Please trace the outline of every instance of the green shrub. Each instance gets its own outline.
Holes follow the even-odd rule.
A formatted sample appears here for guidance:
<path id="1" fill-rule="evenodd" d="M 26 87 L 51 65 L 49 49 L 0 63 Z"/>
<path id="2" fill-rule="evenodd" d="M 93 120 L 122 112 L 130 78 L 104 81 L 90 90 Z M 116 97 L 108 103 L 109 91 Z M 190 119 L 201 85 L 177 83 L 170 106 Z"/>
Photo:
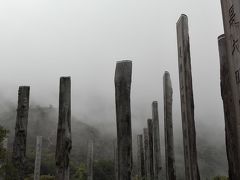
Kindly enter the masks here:
<path id="1" fill-rule="evenodd" d="M 212 179 L 213 180 L 229 180 L 229 178 L 224 176 L 217 176 Z"/>
<path id="2" fill-rule="evenodd" d="M 87 180 L 87 172 L 85 164 L 81 163 L 79 167 L 78 167 L 74 176 L 75 179 L 78 180 Z"/>
<path id="3" fill-rule="evenodd" d="M 42 175 L 40 178 L 40 180 L 54 180 L 55 178 L 55 177 L 47 175 Z"/>

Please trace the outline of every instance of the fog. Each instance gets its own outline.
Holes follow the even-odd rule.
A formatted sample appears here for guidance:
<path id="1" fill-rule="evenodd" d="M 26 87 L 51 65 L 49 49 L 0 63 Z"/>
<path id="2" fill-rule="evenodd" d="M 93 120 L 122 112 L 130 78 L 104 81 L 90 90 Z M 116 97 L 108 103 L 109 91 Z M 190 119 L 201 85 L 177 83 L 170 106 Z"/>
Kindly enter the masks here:
<path id="1" fill-rule="evenodd" d="M 123 0 L 119 1 L 109 0 L 50 0 L 9 0 L 0 2 L 0 91 L 0 112 L 4 112 L 10 106 L 16 106 L 17 100 L 17 90 L 19 85 L 31 85 L 31 106 L 39 105 L 44 106 L 52 105 L 58 107 L 59 76 L 71 76 L 72 84 L 72 114 L 83 122 L 96 127 L 104 133 L 116 135 L 115 114 L 114 79 L 114 74 L 116 61 L 128 59 L 133 61 L 133 72 L 131 96 L 132 116 L 132 126 L 134 135 L 141 132 L 146 123 L 147 118 L 151 117 L 151 103 L 156 99 L 159 103 L 160 127 L 163 142 L 163 71 L 170 71 L 173 88 L 173 114 L 175 142 L 177 146 L 182 143 L 181 138 L 177 136 L 181 131 L 181 118 L 179 92 L 176 23 L 182 13 L 187 14 L 189 18 L 189 23 L 195 109 L 196 131 L 199 139 L 210 139 L 215 142 L 224 143 L 224 127 L 223 110 L 220 90 L 219 59 L 218 55 L 217 36 L 223 33 L 223 29 L 220 5 L 220 1 L 196 0 L 149 1 L 139 0 Z"/>
<path id="2" fill-rule="evenodd" d="M 186 0 L 176 1 L 163 1 L 123 0 L 119 1 L 105 0 L 84 0 L 80 1 L 46 0 L 25 0 L 19 1 L 9 0 L 0 2 L 0 47 L 1 51 L 0 56 L 1 64 L 0 69 L 1 97 L 16 103 L 17 99 L 17 90 L 19 85 L 31 85 L 31 104 L 38 103 L 42 105 L 52 104 L 58 107 L 58 89 L 60 76 L 70 75 L 72 79 L 72 106 L 74 115 L 83 117 L 88 116 L 88 123 L 102 125 L 111 124 L 115 127 L 114 85 L 113 80 L 116 61 L 128 59 L 133 61 L 132 103 L 133 128 L 137 130 L 142 129 L 142 125 L 151 114 L 150 104 L 154 100 L 158 100 L 160 115 L 163 118 L 162 103 L 162 77 L 165 70 L 169 71 L 172 79 L 174 94 L 174 104 L 173 108 L 175 124 L 180 124 L 180 113 L 176 35 L 176 22 L 181 14 L 185 12 L 189 17 L 193 80 L 195 104 L 195 112 L 201 121 L 206 121 L 218 126 L 223 130 L 223 114 L 219 83 L 219 64 L 217 42 L 217 36 L 223 32 L 220 6 L 220 2 L 207 0 L 197 1 Z M 110 127 L 109 131 L 116 131 Z"/>

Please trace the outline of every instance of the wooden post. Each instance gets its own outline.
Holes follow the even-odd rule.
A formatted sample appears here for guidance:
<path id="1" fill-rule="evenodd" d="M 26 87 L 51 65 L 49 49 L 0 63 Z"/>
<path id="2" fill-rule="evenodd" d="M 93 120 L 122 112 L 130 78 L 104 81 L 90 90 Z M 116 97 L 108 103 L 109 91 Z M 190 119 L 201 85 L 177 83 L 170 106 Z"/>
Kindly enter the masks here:
<path id="1" fill-rule="evenodd" d="M 60 79 L 60 83 L 59 104 L 59 108 L 58 127 L 57 134 L 56 155 L 56 175 L 55 179 L 58 180 L 69 180 L 69 158 L 72 145 L 71 134 L 71 81 L 70 77 L 61 77 Z"/>
<path id="2" fill-rule="evenodd" d="M 153 132 L 154 156 L 154 179 L 156 180 L 160 180 L 162 176 L 161 169 L 162 171 L 161 155 L 160 140 L 159 123 L 158 106 L 157 100 L 152 103 L 152 110 L 153 128 Z"/>
<path id="3" fill-rule="evenodd" d="M 7 152 L 8 148 L 8 137 L 5 137 L 2 142 L 0 146 L 4 149 L 1 150 L 6 153 L 4 159 L 2 159 L 2 161 L 0 163 L 0 168 L 3 170 L 1 175 L 0 176 L 0 180 L 4 180 L 7 179 L 7 175 L 6 177 L 7 173 L 6 165 L 8 162 L 8 153 L 7 155 L 8 151 Z M 6 167 L 3 167 L 4 166 Z"/>
<path id="4" fill-rule="evenodd" d="M 88 143 L 88 149 L 87 164 L 87 180 L 93 180 L 93 143 L 91 142 L 92 143 Z"/>
<path id="5" fill-rule="evenodd" d="M 115 89 L 116 111 L 117 128 L 118 150 L 118 180 L 131 180 L 132 172 L 132 141 L 131 118 L 130 95 L 131 86 L 132 66 L 132 62 L 130 61 L 119 61 L 121 62 L 117 62 L 115 74 Z"/>
<path id="6" fill-rule="evenodd" d="M 35 163 L 34 174 L 34 180 L 40 180 L 40 175 L 41 161 L 42 145 L 42 136 L 37 136 L 36 149 Z"/>
<path id="7" fill-rule="evenodd" d="M 6 166 L 3 173 L 4 177 L 3 179 L 5 180 L 12 179 L 10 178 L 14 179 L 15 178 L 11 178 L 14 176 L 10 173 L 12 172 L 12 168 L 11 171 L 9 167 L 8 169 L 9 166 L 12 162 L 12 158 L 9 152 L 8 153 L 9 147 L 9 137 L 7 137 L 6 140 L 6 145 L 5 143 L 6 147 L 5 145 L 6 149 L 6 153 L 5 160 Z"/>
<path id="8" fill-rule="evenodd" d="M 153 123 L 152 119 L 148 119 L 147 124 L 148 122 L 148 130 L 149 146 L 149 159 L 150 165 L 149 163 L 150 173 L 150 179 L 153 180 L 154 178 L 154 158 L 153 143 Z"/>
<path id="9" fill-rule="evenodd" d="M 240 45 L 240 0 L 221 0 L 222 13 L 223 19 L 224 28 L 225 40 L 226 45 L 225 46 L 227 57 L 228 58 L 224 61 L 228 61 L 229 80 L 230 82 L 228 87 L 229 87 L 232 98 L 232 102 L 227 109 L 230 108 L 233 115 L 229 115 L 231 120 L 234 124 L 229 127 L 233 126 L 235 127 L 232 131 L 231 138 L 232 144 L 234 148 L 232 153 L 234 161 L 235 161 L 230 172 L 230 179 L 239 179 L 240 163 L 240 102 Z M 220 53 L 225 53 L 222 48 Z M 225 105 L 224 108 L 225 110 Z M 226 119 L 226 114 L 225 117 Z"/>
<path id="10" fill-rule="evenodd" d="M 175 164 L 174 145 L 173 131 L 172 112 L 172 96 L 173 92 L 172 87 L 170 76 L 171 75 L 167 72 L 166 71 L 163 78 L 164 96 L 164 119 L 165 139 L 165 154 L 166 174 L 166 180 L 176 180 Z"/>
<path id="11" fill-rule="evenodd" d="M 150 180 L 150 169 L 149 165 L 150 167 L 149 156 L 149 142 L 148 133 L 148 129 L 146 128 L 143 129 L 144 141 L 144 158 L 145 164 L 144 162 L 145 166 L 145 180 Z"/>
<path id="12" fill-rule="evenodd" d="M 229 62 L 227 54 L 226 42 L 225 35 L 222 35 L 218 37 L 219 54 L 220 60 L 220 67 L 221 89 L 221 93 L 223 102 L 225 121 L 225 127 L 226 147 L 229 170 L 229 177 L 231 180 L 235 180 L 240 179 L 240 175 L 238 159 L 237 160 L 238 154 L 236 150 L 237 150 L 237 138 L 237 130 L 236 123 L 237 117 L 236 119 L 237 114 L 234 107 L 234 104 L 232 103 L 234 98 L 232 88 L 231 90 L 230 73 Z"/>
<path id="13" fill-rule="evenodd" d="M 141 137 L 142 139 L 141 135 L 137 135 L 137 179 L 142 179 L 141 174 L 141 147 L 140 149 Z"/>
<path id="14" fill-rule="evenodd" d="M 118 156 L 117 147 L 117 143 L 118 142 L 114 141 L 114 166 L 115 176 L 115 180 L 118 180 Z"/>
<path id="15" fill-rule="evenodd" d="M 182 119 L 183 135 L 184 152 L 185 166 L 185 180 L 199 180 L 200 178 L 197 159 L 196 138 L 195 126 L 194 113 L 194 104 L 192 84 L 191 62 L 190 53 L 190 49 L 188 29 L 188 19 L 186 15 L 181 15 L 177 23 L 177 36 L 178 52 L 179 74 L 179 79 L 181 102 Z"/>
<path id="16" fill-rule="evenodd" d="M 15 130 L 15 137 L 13 145 L 12 162 L 14 167 L 16 171 L 16 180 L 24 180 L 24 170 L 26 158 L 26 145 L 27 133 L 28 117 L 29 105 L 29 101 L 30 87 L 28 86 L 20 86 L 18 92 L 18 101 L 17 116 Z"/>
<path id="17" fill-rule="evenodd" d="M 143 140 L 143 135 L 138 135 L 137 137 L 138 153 L 137 151 L 138 157 L 138 175 L 140 179 L 140 180 L 144 180 L 145 175 L 145 171 L 144 156 Z"/>

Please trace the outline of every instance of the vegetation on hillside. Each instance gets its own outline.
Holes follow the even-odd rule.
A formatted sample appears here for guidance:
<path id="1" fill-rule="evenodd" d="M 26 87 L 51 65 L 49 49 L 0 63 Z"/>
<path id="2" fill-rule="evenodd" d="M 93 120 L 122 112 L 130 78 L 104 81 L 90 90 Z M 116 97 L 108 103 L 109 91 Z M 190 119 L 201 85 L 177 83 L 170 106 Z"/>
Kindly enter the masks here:
<path id="1" fill-rule="evenodd" d="M 106 180 L 115 179 L 113 156 L 113 142 L 114 136 L 110 137 L 103 134 L 94 128 L 73 117 L 72 120 L 72 141 L 73 143 L 70 160 L 70 170 L 71 180 L 86 180 L 87 176 L 86 163 L 88 141 L 94 141 L 94 179 L 101 180 Z M 27 155 L 25 171 L 26 176 L 26 180 L 30 180 L 33 178 L 35 155 L 36 136 L 40 135 L 43 136 L 42 163 L 41 161 L 41 179 L 46 180 L 54 179 L 55 169 L 55 148 L 57 124 L 57 110 L 51 106 L 49 107 L 30 107 L 28 127 L 27 148 Z M 223 157 L 226 156 L 224 144 L 217 145 L 213 142 L 203 137 L 198 137 L 199 163 L 202 179 L 213 180 L 226 180 L 226 177 L 212 177 L 221 174 L 226 175 L 225 166 L 227 165 L 223 163 Z M 16 118 L 16 112 L 14 108 L 11 111 L 0 114 L 0 123 L 3 127 L 0 126 L 0 145 L 7 133 L 9 131 L 8 135 L 9 143 L 8 155 L 9 159 L 7 166 L 10 176 L 7 180 L 11 180 L 14 175 L 14 169 L 11 165 L 10 157 L 14 134 L 14 130 Z M 182 142 L 181 140 L 176 143 L 176 164 L 177 176 L 179 180 L 184 180 L 183 153 L 180 147 Z M 0 148 L 0 161 L 5 159 L 5 153 L 1 145 Z M 133 145 L 137 144 L 136 143 L 133 138 Z"/>

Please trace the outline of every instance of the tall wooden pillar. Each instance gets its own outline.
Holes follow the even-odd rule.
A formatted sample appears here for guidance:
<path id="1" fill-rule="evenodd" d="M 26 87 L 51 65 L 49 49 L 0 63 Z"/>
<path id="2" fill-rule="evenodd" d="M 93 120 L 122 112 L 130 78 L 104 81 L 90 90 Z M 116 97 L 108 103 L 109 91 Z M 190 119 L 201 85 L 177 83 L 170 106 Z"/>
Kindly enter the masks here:
<path id="1" fill-rule="evenodd" d="M 59 111 L 58 124 L 57 135 L 56 154 L 56 158 L 55 156 L 56 162 L 56 175 L 55 179 L 58 180 L 69 180 L 69 160 L 70 152 L 72 147 L 71 132 L 71 81 L 70 77 L 61 77 L 60 79 L 60 83 L 59 104 Z"/>
<path id="2" fill-rule="evenodd" d="M 140 180 L 144 180 L 145 175 L 145 171 L 144 156 L 143 140 L 143 135 L 138 135 L 137 138 L 137 146 L 138 144 L 137 148 L 138 152 L 137 150 L 138 160 L 138 175 L 140 178 Z"/>
<path id="3" fill-rule="evenodd" d="M 24 180 L 24 170 L 26 158 L 26 147 L 27 131 L 28 119 L 29 105 L 29 101 L 30 87 L 28 86 L 20 86 L 18 92 L 18 101 L 17 116 L 15 130 L 15 137 L 13 145 L 12 162 L 14 167 L 16 171 L 16 177 L 13 177 L 14 180 Z"/>
<path id="4" fill-rule="evenodd" d="M 115 176 L 115 180 L 118 180 L 118 156 L 117 147 L 117 143 L 118 142 L 114 141 L 114 168 L 115 174 L 114 172 Z"/>
<path id="5" fill-rule="evenodd" d="M 153 180 L 154 178 L 154 158 L 153 143 L 153 123 L 152 119 L 148 119 L 147 121 L 148 125 L 148 130 L 149 146 L 149 161 L 150 165 L 149 163 L 150 173 L 150 179 Z"/>
<path id="6" fill-rule="evenodd" d="M 221 0 L 222 13 L 224 29 L 225 39 L 226 61 L 228 62 L 229 80 L 229 89 L 232 97 L 232 101 L 230 105 L 231 107 L 231 114 L 233 115 L 228 114 L 229 118 L 234 125 L 229 124 L 229 128 L 234 127 L 231 131 L 231 138 L 232 144 L 234 148 L 232 154 L 234 161 L 231 167 L 233 168 L 230 172 L 230 178 L 236 180 L 234 179 L 239 179 L 240 165 L 240 102 L 240 45 L 240 0 Z M 220 53 L 225 53 L 222 48 Z M 225 121 L 227 115 L 225 113 Z M 227 152 L 231 154 L 231 151 Z M 225 104 L 224 107 L 225 110 Z M 224 101 L 225 97 L 223 100 Z"/>
<path id="7" fill-rule="evenodd" d="M 131 86 L 132 70 L 132 62 L 130 61 L 119 61 L 121 62 L 117 62 L 115 73 L 115 90 L 116 112 L 117 128 L 118 150 L 118 180 L 131 180 L 132 172 L 132 139 L 131 118 L 130 95 Z"/>
<path id="8" fill-rule="evenodd" d="M 160 140 L 159 123 L 158 106 L 158 102 L 156 101 L 155 100 L 152 104 L 152 110 L 153 128 L 153 132 L 154 156 L 154 180 L 160 180 L 162 176 L 162 170 L 161 155 Z"/>
<path id="9" fill-rule="evenodd" d="M 221 93 L 223 102 L 225 121 L 225 126 L 226 148 L 227 154 L 229 169 L 229 177 L 231 180 L 235 180 L 240 179 L 239 162 L 238 163 L 237 142 L 237 130 L 236 123 L 237 117 L 236 119 L 237 114 L 234 107 L 233 100 L 234 99 L 233 92 L 231 88 L 230 75 L 229 62 L 227 54 L 226 43 L 225 35 L 222 35 L 218 37 L 219 52 L 220 62 L 220 67 L 221 89 Z"/>
<path id="10" fill-rule="evenodd" d="M 2 142 L 0 146 L 3 148 L 2 151 L 5 152 L 5 156 L 3 160 L 2 158 L 2 162 L 0 164 L 0 168 L 2 168 L 3 172 L 2 170 L 2 174 L 0 176 L 0 180 L 4 180 L 7 179 L 8 175 L 7 177 L 8 170 L 7 172 L 6 166 L 8 163 L 8 137 L 5 137 Z M 6 167 L 4 168 L 1 167 L 4 166 Z"/>
<path id="11" fill-rule="evenodd" d="M 146 128 L 143 129 L 144 141 L 144 158 L 145 164 L 144 162 L 145 166 L 145 180 L 150 180 L 150 169 L 149 154 L 149 144 L 148 129 Z"/>
<path id="12" fill-rule="evenodd" d="M 165 139 L 165 154 L 166 174 L 166 180 L 176 180 L 175 164 L 174 145 L 173 131 L 172 112 L 172 96 L 173 92 L 172 87 L 170 76 L 171 75 L 167 72 L 166 71 L 163 78 L 164 96 L 164 119 Z"/>
<path id="13" fill-rule="evenodd" d="M 191 68 L 190 47 L 189 40 L 188 23 L 188 19 L 186 15 L 181 15 L 177 23 L 177 36 L 178 52 L 179 74 L 179 83 L 180 87 L 181 105 L 182 117 L 183 139 L 184 150 L 185 168 L 185 180 L 199 180 L 200 178 L 197 159 L 196 136 L 195 128 L 194 111 L 194 101 L 193 97 L 192 78 Z"/>

